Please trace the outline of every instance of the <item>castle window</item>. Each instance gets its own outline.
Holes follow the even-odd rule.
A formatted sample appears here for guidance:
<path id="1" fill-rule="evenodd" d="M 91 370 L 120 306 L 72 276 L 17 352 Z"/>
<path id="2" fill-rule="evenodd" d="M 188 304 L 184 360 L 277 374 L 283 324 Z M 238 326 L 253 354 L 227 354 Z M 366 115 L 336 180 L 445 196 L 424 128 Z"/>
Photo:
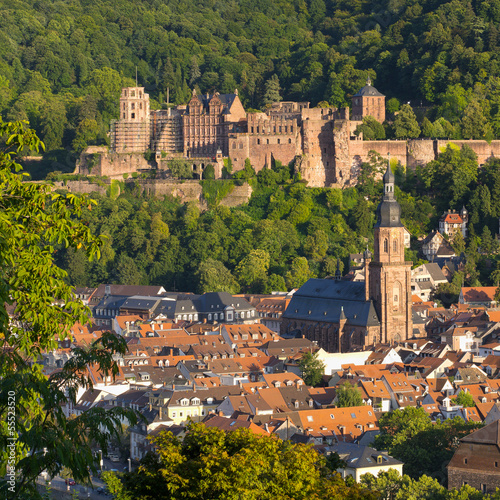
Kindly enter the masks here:
<path id="1" fill-rule="evenodd" d="M 384 247 L 383 245 L 384 251 L 385 252 L 387 253 L 388 251 L 388 241 L 386 238 L 384 241 Z"/>
<path id="2" fill-rule="evenodd" d="M 281 134 L 282 130 L 282 126 L 279 126 L 279 131 Z"/>
<path id="3" fill-rule="evenodd" d="M 131 118 L 134 119 L 135 119 L 135 113 L 131 113 Z"/>
<path id="4" fill-rule="evenodd" d="M 127 118 L 126 117 L 126 115 L 124 112 L 123 114 L 123 119 Z"/>
<path id="5" fill-rule="evenodd" d="M 260 145 L 260 139 L 257 139 L 257 144 Z"/>
<path id="6" fill-rule="evenodd" d="M 290 128 L 290 132 L 294 133 L 293 132 L 293 124 Z"/>
<path id="7" fill-rule="evenodd" d="M 399 251 L 397 249 L 397 240 L 394 240 L 393 243 L 393 251 L 395 252 Z"/>
<path id="8" fill-rule="evenodd" d="M 267 139 L 267 144 L 269 144 L 269 139 Z"/>
<path id="9" fill-rule="evenodd" d="M 135 91 L 131 91 L 131 97 L 135 97 Z"/>
<path id="10" fill-rule="evenodd" d="M 254 128 L 252 125 L 251 129 L 251 133 L 254 133 Z"/>
<path id="11" fill-rule="evenodd" d="M 131 109 L 134 110 L 135 108 L 135 103 L 131 103 Z"/>
<path id="12" fill-rule="evenodd" d="M 278 137 L 277 142 L 279 144 L 280 144 L 280 140 Z"/>
<path id="13" fill-rule="evenodd" d="M 292 142 L 291 138 L 289 138 L 288 141 L 289 144 L 293 143 Z"/>

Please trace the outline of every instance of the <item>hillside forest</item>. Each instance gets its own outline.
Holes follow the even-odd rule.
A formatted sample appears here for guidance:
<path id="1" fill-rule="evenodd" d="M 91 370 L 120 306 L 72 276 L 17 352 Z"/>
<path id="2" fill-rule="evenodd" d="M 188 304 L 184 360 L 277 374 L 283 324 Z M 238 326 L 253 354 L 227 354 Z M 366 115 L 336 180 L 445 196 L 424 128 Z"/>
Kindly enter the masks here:
<path id="1" fill-rule="evenodd" d="M 68 271 L 70 283 L 77 286 L 94 285 L 101 283 L 158 284 L 170 290 L 199 292 L 216 291 L 263 293 L 300 287 L 308 278 L 333 276 L 338 268 L 345 274 L 350 264 L 349 254 L 363 252 L 366 247 L 373 249 L 373 227 L 382 189 L 381 175 L 387 164 L 377 153 L 371 152 L 370 161 L 363 164 L 357 186 L 345 189 L 307 187 L 291 167 L 277 163 L 256 173 L 249 164 L 240 178 L 227 180 L 201 180 L 205 198 L 210 200 L 208 209 L 202 212 L 196 203 L 181 204 L 177 199 L 145 197 L 137 182 L 122 183 L 122 194 L 110 189 L 107 196 L 93 194 L 99 204 L 84 212 L 83 218 L 94 234 L 105 236 L 101 260 L 88 263 L 83 253 L 71 249 L 58 251 L 58 263 Z M 421 168 L 406 171 L 396 164 L 392 165 L 396 175 L 396 195 L 402 209 L 402 220 L 412 235 L 412 246 L 406 256 L 415 266 L 423 262 L 418 252 L 420 239 L 437 227 L 437 220 L 444 210 L 469 207 L 469 238 L 456 237 L 451 243 L 457 255 L 462 256 L 464 268 L 456 272 L 453 282 L 437 292 L 436 299 L 456 300 L 461 286 L 496 285 L 500 279 L 500 246 L 494 236 L 498 231 L 500 212 L 500 160 L 492 160 L 479 170 L 475 153 L 468 146 L 461 149 L 449 145 L 436 160 Z M 234 183 L 250 182 L 254 192 L 247 204 L 231 209 L 220 204 L 220 193 L 229 193 Z"/>
<path id="2" fill-rule="evenodd" d="M 153 109 L 187 102 L 192 91 L 229 93 L 237 89 L 246 109 L 261 109 L 273 99 L 308 101 L 313 105 L 349 106 L 353 95 L 371 78 L 377 88 L 386 95 L 389 118 L 408 102 L 417 115 L 420 125 L 411 132 L 412 136 L 491 139 L 500 137 L 500 0 L 410 0 L 353 1 L 337 0 L 208 0 L 204 2 L 189 0 L 87 0 L 59 1 L 0 0 L 0 115 L 7 120 L 27 119 L 46 145 L 46 169 L 70 171 L 77 154 L 89 144 L 107 144 L 110 119 L 117 118 L 117 103 L 121 87 L 140 83 L 151 94 Z M 398 136 L 397 127 L 385 125 L 384 136 Z M 40 172 L 32 172 L 34 178 L 40 178 Z"/>

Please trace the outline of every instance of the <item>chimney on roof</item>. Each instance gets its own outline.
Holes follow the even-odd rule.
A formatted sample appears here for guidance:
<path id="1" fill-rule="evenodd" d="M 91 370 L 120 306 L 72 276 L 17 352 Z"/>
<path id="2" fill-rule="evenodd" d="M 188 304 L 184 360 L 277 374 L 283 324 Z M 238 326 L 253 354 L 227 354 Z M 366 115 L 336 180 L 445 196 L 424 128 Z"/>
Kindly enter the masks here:
<path id="1" fill-rule="evenodd" d="M 224 415 L 224 413 L 223 412 L 219 410 L 218 415 L 218 416 L 223 417 Z"/>

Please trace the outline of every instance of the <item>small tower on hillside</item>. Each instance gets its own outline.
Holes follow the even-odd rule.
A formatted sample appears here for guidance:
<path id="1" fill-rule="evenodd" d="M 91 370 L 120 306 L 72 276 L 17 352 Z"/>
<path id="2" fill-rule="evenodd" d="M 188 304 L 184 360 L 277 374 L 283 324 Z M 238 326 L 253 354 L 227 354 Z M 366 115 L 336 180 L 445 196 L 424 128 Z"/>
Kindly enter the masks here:
<path id="1" fill-rule="evenodd" d="M 385 108 L 385 96 L 372 86 L 370 78 L 368 78 L 366 85 L 359 90 L 352 98 L 352 115 L 351 120 L 356 121 L 360 121 L 364 118 L 362 117 L 371 116 L 376 119 L 380 123 L 384 123 L 386 115 Z"/>

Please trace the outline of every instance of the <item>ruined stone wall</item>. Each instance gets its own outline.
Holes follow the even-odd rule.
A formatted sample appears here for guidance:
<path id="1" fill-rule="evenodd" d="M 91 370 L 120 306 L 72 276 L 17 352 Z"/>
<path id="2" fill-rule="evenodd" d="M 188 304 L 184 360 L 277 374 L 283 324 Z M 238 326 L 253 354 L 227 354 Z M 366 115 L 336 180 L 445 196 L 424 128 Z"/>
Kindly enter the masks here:
<path id="1" fill-rule="evenodd" d="M 123 179 L 123 174 L 151 170 L 152 166 L 146 160 L 143 153 L 118 153 L 102 148 L 98 148 L 98 151 L 94 151 L 95 148 L 87 148 L 82 154 L 78 163 L 75 172 L 84 175 L 107 176 L 111 178 Z M 89 170 L 89 162 L 95 164 Z M 95 154 L 99 155 L 94 159 L 93 155 Z"/>
<path id="2" fill-rule="evenodd" d="M 327 116 L 317 115 L 311 117 L 302 122 L 303 150 L 304 157 L 301 168 L 302 178 L 308 181 L 309 185 L 314 187 L 329 186 L 335 182 L 335 145 L 333 139 L 333 129 L 334 121 Z"/>
<path id="3" fill-rule="evenodd" d="M 415 139 L 413 140 L 408 140 L 407 145 L 407 155 L 406 166 L 409 168 L 414 169 L 418 166 L 423 166 L 436 158 L 436 144 L 434 140 L 426 139 Z"/>
<path id="4" fill-rule="evenodd" d="M 230 139 L 230 147 L 229 152 L 233 165 L 233 172 L 243 169 L 246 157 L 250 159 L 252 165 L 257 172 L 266 166 L 270 167 L 272 158 L 288 165 L 296 156 L 302 154 L 302 141 L 296 118 L 288 118 L 282 115 L 273 115 L 269 116 L 263 113 L 250 113 L 248 117 L 247 134 L 233 134 Z"/>
<path id="5" fill-rule="evenodd" d="M 446 149 L 447 144 L 452 143 L 460 147 L 460 148 L 464 145 L 468 146 L 475 152 L 478 157 L 478 161 L 479 165 L 484 165 L 489 158 L 500 158 L 500 140 L 495 140 L 490 143 L 480 140 L 436 140 L 436 150 L 438 154 Z"/>
<path id="6" fill-rule="evenodd" d="M 355 140 L 350 142 L 349 148 L 350 150 L 351 166 L 355 169 L 361 165 L 361 163 L 368 161 L 369 158 L 368 153 L 373 149 L 386 159 L 389 152 L 392 160 L 394 158 L 397 160 L 403 165 L 407 165 L 407 141 L 400 141 L 396 140 L 386 141 L 367 141 Z"/>
<path id="7" fill-rule="evenodd" d="M 200 209 L 206 209 L 207 205 L 203 197 L 201 183 L 197 180 L 170 180 L 131 179 L 127 179 L 125 184 L 136 184 L 141 190 L 149 195 L 158 197 L 165 196 L 179 198 L 182 203 L 191 202 L 195 202 L 199 204 Z M 71 192 L 84 193 L 91 193 L 96 192 L 102 195 L 106 195 L 110 180 L 103 182 L 107 185 L 100 185 L 83 180 L 78 181 L 54 182 L 54 189 L 66 189 Z M 252 189 L 249 184 L 245 183 L 241 186 L 235 185 L 231 193 L 222 200 L 220 204 L 223 206 L 232 207 L 238 206 L 248 202 L 252 193 Z"/>

